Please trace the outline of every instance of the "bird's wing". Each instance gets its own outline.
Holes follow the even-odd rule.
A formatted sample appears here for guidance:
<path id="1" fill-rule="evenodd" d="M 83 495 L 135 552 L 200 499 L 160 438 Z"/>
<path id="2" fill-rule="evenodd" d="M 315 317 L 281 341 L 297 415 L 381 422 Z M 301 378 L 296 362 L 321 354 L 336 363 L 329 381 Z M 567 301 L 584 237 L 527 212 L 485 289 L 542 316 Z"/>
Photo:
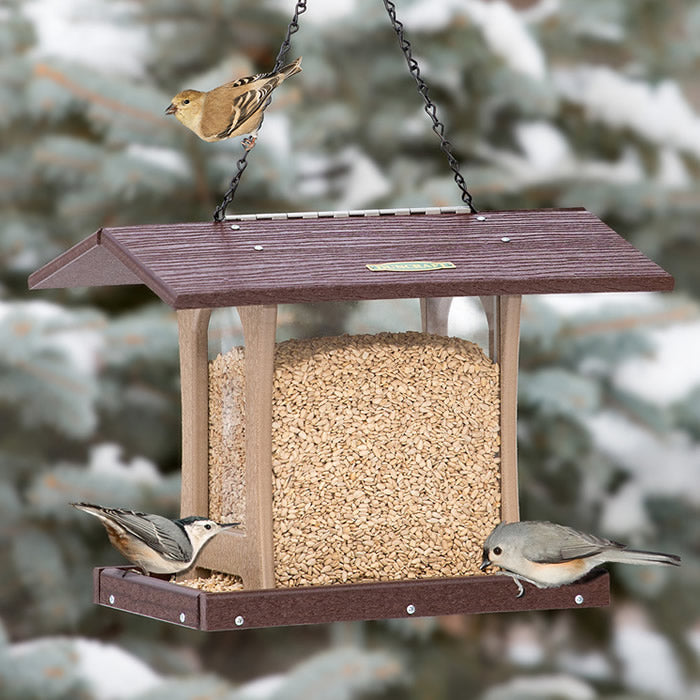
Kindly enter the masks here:
<path id="1" fill-rule="evenodd" d="M 264 108 L 272 91 L 281 82 L 274 76 L 262 76 L 253 76 L 254 80 L 243 79 L 224 85 L 209 92 L 206 97 L 200 124 L 201 130 L 206 137 L 216 137 L 222 139 L 232 134 L 234 130 Z"/>
<path id="2" fill-rule="evenodd" d="M 179 526 L 162 516 L 115 509 L 109 511 L 110 517 L 130 534 L 144 542 L 148 546 L 170 559 L 184 562 L 189 561 L 192 555 L 192 547 L 184 532 L 180 533 Z"/>
<path id="3" fill-rule="evenodd" d="M 619 549 L 624 547 L 618 543 L 564 526 L 551 523 L 541 523 L 538 527 L 534 528 L 523 549 L 523 555 L 531 561 L 539 563 L 559 563 L 576 559 L 592 557 L 610 548 Z"/>

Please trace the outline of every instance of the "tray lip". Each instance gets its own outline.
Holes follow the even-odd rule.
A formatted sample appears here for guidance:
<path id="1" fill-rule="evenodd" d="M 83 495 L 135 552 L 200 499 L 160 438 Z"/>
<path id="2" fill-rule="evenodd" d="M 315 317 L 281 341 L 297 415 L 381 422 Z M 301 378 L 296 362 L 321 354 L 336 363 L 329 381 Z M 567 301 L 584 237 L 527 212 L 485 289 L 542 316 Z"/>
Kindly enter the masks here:
<path id="1" fill-rule="evenodd" d="M 525 584 L 525 596 L 517 599 L 515 585 L 507 576 L 493 575 L 369 582 L 223 592 L 202 591 L 155 577 L 144 576 L 126 567 L 96 567 L 94 571 L 94 603 L 194 629 L 217 631 L 263 627 L 320 624 L 337 621 L 389 619 L 456 614 L 474 614 L 574 608 L 603 607 L 610 604 L 610 584 L 608 571 L 598 568 L 582 580 L 559 588 L 541 589 Z"/>

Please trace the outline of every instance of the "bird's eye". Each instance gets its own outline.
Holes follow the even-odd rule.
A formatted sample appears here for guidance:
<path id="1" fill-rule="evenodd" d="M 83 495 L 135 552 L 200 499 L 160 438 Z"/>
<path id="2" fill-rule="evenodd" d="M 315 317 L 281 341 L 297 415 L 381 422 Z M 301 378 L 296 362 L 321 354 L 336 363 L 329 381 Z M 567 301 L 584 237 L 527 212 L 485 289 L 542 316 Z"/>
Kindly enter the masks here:
<path id="1" fill-rule="evenodd" d="M 210 530 L 212 526 L 210 525 L 212 524 L 206 524 L 204 525 L 205 529 Z"/>
<path id="2" fill-rule="evenodd" d="M 185 105 L 190 103 L 190 100 L 189 99 L 185 99 L 184 101 L 183 99 L 183 104 L 185 104 Z"/>
<path id="3" fill-rule="evenodd" d="M 502 549 L 498 546 L 492 550 L 493 554 L 494 554 L 498 556 L 502 554 Z"/>

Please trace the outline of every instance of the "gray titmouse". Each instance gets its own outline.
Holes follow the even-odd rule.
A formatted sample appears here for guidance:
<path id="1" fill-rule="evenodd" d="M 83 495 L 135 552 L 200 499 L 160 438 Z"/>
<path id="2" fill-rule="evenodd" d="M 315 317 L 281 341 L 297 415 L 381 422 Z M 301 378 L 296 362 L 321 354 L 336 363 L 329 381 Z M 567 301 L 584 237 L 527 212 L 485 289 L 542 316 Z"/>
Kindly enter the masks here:
<path id="1" fill-rule="evenodd" d="M 505 574 L 510 575 L 518 587 L 518 598 L 525 593 L 520 580 L 526 581 L 540 588 L 555 587 L 571 583 L 583 577 L 594 568 L 608 562 L 635 564 L 658 564 L 680 566 L 680 559 L 677 555 L 630 549 L 622 544 L 578 531 L 572 528 L 548 522 L 534 521 L 503 523 L 496 526 L 484 542 L 482 570 L 492 564 L 501 568 Z"/>

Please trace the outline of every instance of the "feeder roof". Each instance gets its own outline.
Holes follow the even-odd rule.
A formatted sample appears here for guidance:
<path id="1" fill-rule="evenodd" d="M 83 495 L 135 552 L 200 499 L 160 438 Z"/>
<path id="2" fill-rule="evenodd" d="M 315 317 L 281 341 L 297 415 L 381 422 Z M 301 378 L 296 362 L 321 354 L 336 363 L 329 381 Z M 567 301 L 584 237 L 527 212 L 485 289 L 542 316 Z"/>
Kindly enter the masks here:
<path id="1" fill-rule="evenodd" d="M 439 209 L 338 212 L 238 216 L 221 223 L 195 223 L 102 228 L 31 275 L 28 282 L 31 289 L 143 283 L 175 309 L 340 300 L 486 295 L 501 295 L 672 290 L 673 278 L 585 209 L 565 209 L 485 212 L 477 215 L 455 208 Z M 366 266 L 409 261 L 449 262 L 454 266 L 431 270 L 372 271 Z"/>

